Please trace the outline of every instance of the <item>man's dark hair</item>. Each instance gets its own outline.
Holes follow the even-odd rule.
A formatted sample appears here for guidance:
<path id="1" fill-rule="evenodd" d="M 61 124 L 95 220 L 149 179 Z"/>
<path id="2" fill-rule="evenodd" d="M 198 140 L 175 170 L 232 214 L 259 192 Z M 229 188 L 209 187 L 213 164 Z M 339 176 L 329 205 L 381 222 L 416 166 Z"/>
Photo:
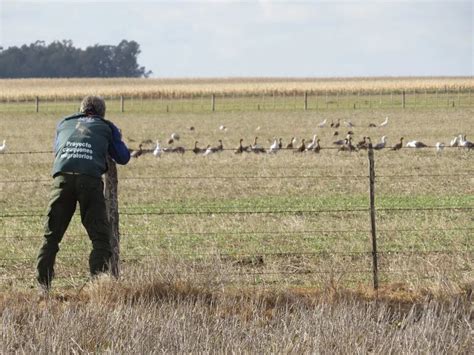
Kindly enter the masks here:
<path id="1" fill-rule="evenodd" d="M 86 96 L 82 101 L 80 107 L 80 112 L 83 113 L 91 115 L 96 115 L 102 117 L 106 116 L 105 115 L 106 107 L 104 99 L 100 97 L 96 96 Z"/>

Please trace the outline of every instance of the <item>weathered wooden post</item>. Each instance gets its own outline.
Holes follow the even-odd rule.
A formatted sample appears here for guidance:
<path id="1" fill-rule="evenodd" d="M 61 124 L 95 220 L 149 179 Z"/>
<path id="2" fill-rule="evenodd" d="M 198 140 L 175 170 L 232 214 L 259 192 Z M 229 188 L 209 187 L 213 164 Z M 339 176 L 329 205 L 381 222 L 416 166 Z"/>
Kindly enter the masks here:
<path id="1" fill-rule="evenodd" d="M 104 180 L 104 195 L 106 204 L 107 212 L 112 234 L 111 241 L 112 252 L 111 263 L 111 272 L 114 277 L 119 277 L 120 238 L 119 227 L 118 197 L 118 178 L 116 164 L 110 157 L 107 157 L 107 162 L 108 170 L 105 175 Z"/>
<path id="2" fill-rule="evenodd" d="M 124 97 L 122 94 L 120 97 L 120 103 L 121 111 L 123 114 L 124 110 Z"/>
<path id="3" fill-rule="evenodd" d="M 306 91 L 304 93 L 304 110 L 306 111 L 308 107 L 308 95 Z"/>
<path id="4" fill-rule="evenodd" d="M 402 93 L 402 108 L 405 108 L 405 90 L 403 90 Z"/>
<path id="5" fill-rule="evenodd" d="M 211 111 L 214 112 L 215 110 L 215 94 L 212 94 L 211 97 Z"/>
<path id="6" fill-rule="evenodd" d="M 370 209 L 371 230 L 372 248 L 372 253 L 373 275 L 373 284 L 374 290 L 378 290 L 378 268 L 377 249 L 376 232 L 375 209 L 375 176 L 374 157 L 374 153 L 372 144 L 369 144 L 368 150 L 369 170 L 369 181 L 370 189 L 369 187 Z"/>
<path id="7" fill-rule="evenodd" d="M 36 113 L 40 112 L 39 111 L 39 98 L 37 95 L 35 101 L 36 109 Z"/>

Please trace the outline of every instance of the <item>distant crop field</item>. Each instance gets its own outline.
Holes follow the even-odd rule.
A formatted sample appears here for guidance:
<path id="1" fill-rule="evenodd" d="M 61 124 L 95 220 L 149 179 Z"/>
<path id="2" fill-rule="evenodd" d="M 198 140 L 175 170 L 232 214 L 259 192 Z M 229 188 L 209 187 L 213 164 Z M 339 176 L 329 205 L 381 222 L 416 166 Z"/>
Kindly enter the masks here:
<path id="1" fill-rule="evenodd" d="M 432 148 L 375 151 L 376 198 L 380 280 L 382 285 L 405 281 L 415 287 L 435 285 L 444 280 L 460 285 L 473 281 L 473 229 L 472 210 L 474 206 L 473 151 L 458 148 L 436 153 L 434 146 L 437 141 L 448 145 L 451 138 L 460 133 L 473 137 L 473 108 L 450 108 L 432 109 L 337 110 L 322 112 L 287 111 L 281 112 L 147 113 L 112 112 L 108 117 L 122 129 L 124 140 L 135 150 L 141 141 L 150 152 L 158 139 L 165 148 L 170 134 L 177 131 L 182 139 L 174 144 L 187 148 L 184 155 L 165 153 L 160 159 L 146 153 L 119 170 L 121 253 L 125 270 L 178 257 L 197 278 L 223 268 L 228 271 L 222 276 L 229 284 L 318 286 L 332 280 L 351 287 L 372 282 L 370 224 L 368 205 L 368 152 L 339 152 L 332 143 L 350 130 L 343 122 L 352 121 L 355 141 L 369 135 L 375 144 L 384 135 L 388 137 L 388 146 L 393 146 L 400 138 L 421 140 Z M 2 169 L 0 211 L 1 232 L 0 247 L 0 281 L 4 287 L 19 288 L 34 284 L 34 261 L 41 242 L 42 222 L 51 180 L 49 174 L 53 158 L 51 152 L 55 126 L 60 116 L 57 112 L 23 113 L 11 112 L 0 119 L 0 141 L 6 139 L 8 152 L 0 155 Z M 65 237 L 57 262 L 57 287 L 79 286 L 87 276 L 87 261 L 90 243 L 76 215 Z M 287 144 L 291 138 L 311 140 L 315 133 L 321 139 L 321 153 L 294 153 L 288 149 L 274 154 L 234 153 L 240 138 L 250 145 L 257 135 L 261 145 L 268 149 L 275 136 Z M 221 139 L 225 150 L 209 156 L 196 155 L 190 151 L 197 140 L 199 147 L 215 146 Z M 341 125 L 337 137 L 328 123 L 339 121 Z M 387 116 L 390 122 L 384 127 L 369 127 L 370 123 L 381 123 Z M 326 118 L 327 124 L 323 129 L 317 126 Z"/>
<path id="2" fill-rule="evenodd" d="M 38 97 L 42 99 L 73 99 L 80 98 L 87 94 L 98 94 L 109 97 L 116 97 L 120 96 L 142 98 L 179 98 L 213 94 L 220 95 L 283 95 L 287 96 L 296 94 L 300 95 L 304 93 L 323 95 L 330 94 L 380 94 L 399 93 L 403 90 L 420 93 L 453 92 L 470 93 L 474 88 L 474 79 L 470 77 L 418 77 L 396 78 L 363 78 L 359 79 L 343 78 L 265 78 L 193 79 L 135 79 L 131 78 L 111 79 L 16 79 L 0 80 L 0 101 L 30 100 Z"/>

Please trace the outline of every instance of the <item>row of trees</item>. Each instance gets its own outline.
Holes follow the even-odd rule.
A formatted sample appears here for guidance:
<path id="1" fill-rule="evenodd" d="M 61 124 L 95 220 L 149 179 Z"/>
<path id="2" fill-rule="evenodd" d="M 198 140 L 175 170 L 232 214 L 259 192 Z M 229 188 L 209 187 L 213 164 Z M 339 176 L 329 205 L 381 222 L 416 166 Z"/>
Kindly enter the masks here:
<path id="1" fill-rule="evenodd" d="M 73 77 L 147 77 L 152 73 L 137 63 L 137 57 L 140 52 L 139 44 L 134 41 L 122 40 L 117 46 L 109 45 L 95 45 L 83 49 L 74 47 L 73 42 L 69 40 L 51 42 L 48 46 L 44 41 L 37 41 L 29 45 L 24 45 L 20 47 L 10 47 L 6 49 L 0 48 L 0 78 L 16 78 Z"/>

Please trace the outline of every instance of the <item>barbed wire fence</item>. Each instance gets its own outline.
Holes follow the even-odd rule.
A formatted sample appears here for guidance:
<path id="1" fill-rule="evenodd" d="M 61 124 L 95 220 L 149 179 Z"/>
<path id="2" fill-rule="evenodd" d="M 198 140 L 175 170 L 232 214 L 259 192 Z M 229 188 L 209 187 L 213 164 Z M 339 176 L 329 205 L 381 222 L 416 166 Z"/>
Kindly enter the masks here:
<path id="1" fill-rule="evenodd" d="M 293 214 L 297 215 L 336 214 L 343 216 L 356 213 L 370 216 L 368 228 L 348 229 L 318 229 L 294 231 L 220 231 L 157 233 L 124 233 L 121 237 L 136 238 L 145 237 L 152 238 L 169 237 L 184 238 L 198 235 L 205 237 L 220 235 L 234 235 L 299 236 L 303 235 L 312 236 L 316 235 L 328 238 L 338 234 L 348 236 L 360 234 L 371 238 L 371 250 L 355 251 L 307 251 L 242 253 L 219 252 L 219 258 L 231 260 L 239 268 L 228 277 L 247 276 L 252 277 L 261 276 L 297 276 L 329 274 L 360 275 L 371 275 L 374 289 L 378 289 L 380 274 L 413 273 L 420 273 L 420 268 L 412 266 L 385 268 L 380 262 L 380 256 L 382 260 L 397 256 L 419 257 L 424 256 L 462 256 L 472 261 L 474 251 L 471 246 L 474 228 L 469 226 L 461 226 L 441 228 L 413 228 L 377 229 L 376 213 L 419 212 L 417 211 L 460 213 L 472 214 L 473 206 L 393 207 L 375 207 L 375 188 L 377 179 L 424 178 L 472 178 L 472 169 L 454 174 L 430 174 L 376 175 L 373 152 L 370 146 L 368 150 L 369 168 L 368 174 L 363 174 L 351 176 L 343 175 L 311 176 L 299 175 L 261 176 L 195 176 L 127 177 L 120 180 L 155 180 L 166 179 L 176 181 L 198 178 L 215 179 L 326 179 L 343 178 L 366 179 L 370 188 L 370 206 L 356 206 L 348 208 L 268 209 L 241 209 L 231 208 L 227 210 L 210 205 L 201 205 L 199 209 L 193 208 L 178 211 L 170 210 L 147 210 L 140 206 L 127 207 L 120 212 L 120 216 L 159 216 L 182 215 L 202 216 L 207 215 L 250 215 L 265 214 L 278 215 Z M 405 250 L 382 248 L 377 243 L 377 233 L 403 233 L 405 232 L 428 233 L 437 232 L 441 233 L 456 232 L 466 236 L 466 249 Z M 242 269 L 242 265 L 258 266 L 262 260 L 269 258 L 285 258 L 296 257 L 327 258 L 367 258 L 371 260 L 371 267 L 345 269 L 341 263 L 337 263 L 336 268 L 327 269 L 307 268 L 288 270 L 270 271 L 256 268 Z M 5 268 L 5 275 L 0 277 L 1 282 L 13 282 L 17 280 L 30 280 L 32 276 L 18 275 L 7 276 L 8 268 L 16 269 L 15 265 L 30 264 L 34 262 L 34 257 L 12 257 L 0 258 L 0 269 Z M 28 209 L 0 214 L 0 220 L 26 218 L 42 218 L 44 213 Z M 119 256 L 117 248 L 116 260 L 122 262 L 131 262 L 148 258 L 159 258 L 166 254 L 129 253 L 125 252 Z M 472 262 L 468 262 L 460 265 L 442 269 L 442 273 L 455 275 L 472 273 Z M 45 179 L 0 180 L 0 184 L 19 184 L 49 182 Z M 194 252 L 187 255 L 180 253 L 181 257 L 188 256 L 196 260 L 212 257 L 217 254 L 209 252 Z M 7 232 L 0 237 L 5 240 L 15 240 L 28 239 L 38 237 L 33 235 L 17 235 Z M 59 256 L 60 259 L 75 260 L 85 258 L 85 254 L 65 254 Z M 22 152 L 7 152 L 6 154 L 16 155 L 53 153 L 49 151 L 26 151 Z M 86 278 L 86 275 L 60 276 L 65 279 L 78 278 Z M 109 203 L 115 204 L 118 211 L 118 201 L 109 199 Z M 120 235 L 116 224 L 116 238 Z M 86 234 L 76 234 L 80 238 Z"/>

